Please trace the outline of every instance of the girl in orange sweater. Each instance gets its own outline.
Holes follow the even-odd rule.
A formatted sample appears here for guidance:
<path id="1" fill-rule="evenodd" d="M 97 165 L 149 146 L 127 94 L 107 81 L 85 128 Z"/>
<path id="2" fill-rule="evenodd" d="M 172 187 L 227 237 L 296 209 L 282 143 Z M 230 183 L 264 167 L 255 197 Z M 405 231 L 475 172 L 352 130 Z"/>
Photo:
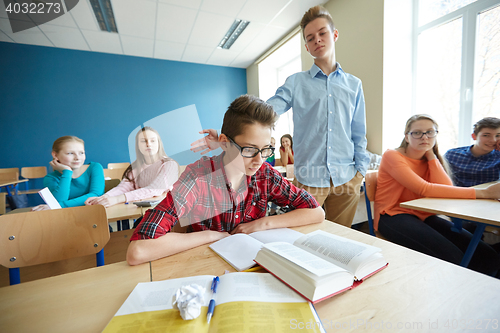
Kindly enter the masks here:
<path id="1" fill-rule="evenodd" d="M 473 235 L 463 229 L 460 233 L 451 231 L 452 223 L 435 215 L 415 210 L 399 207 L 400 203 L 424 197 L 447 198 L 500 198 L 500 184 L 496 184 L 484 189 L 464 188 L 454 187 L 443 167 L 443 161 L 436 142 L 438 127 L 436 123 L 429 115 L 414 115 L 406 122 L 405 137 L 398 149 L 385 151 L 379 169 L 375 205 L 375 228 L 387 239 L 398 244 L 435 257 L 454 263 L 459 264 Z M 500 257 L 496 251 L 484 242 L 480 242 L 472 258 L 469 267 L 474 270 L 493 275 L 500 269 Z"/>

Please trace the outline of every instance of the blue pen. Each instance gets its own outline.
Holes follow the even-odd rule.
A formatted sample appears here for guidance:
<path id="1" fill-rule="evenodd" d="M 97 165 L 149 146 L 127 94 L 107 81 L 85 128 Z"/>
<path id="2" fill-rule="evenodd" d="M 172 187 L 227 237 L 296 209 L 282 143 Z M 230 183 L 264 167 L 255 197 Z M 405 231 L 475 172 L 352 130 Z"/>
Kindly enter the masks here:
<path id="1" fill-rule="evenodd" d="M 219 281 L 219 277 L 218 276 L 214 278 L 211 286 L 212 294 L 213 292 L 212 298 L 209 303 L 207 314 L 207 323 L 210 323 L 210 321 L 213 315 L 215 305 L 215 301 L 214 296 L 216 292 Z"/>

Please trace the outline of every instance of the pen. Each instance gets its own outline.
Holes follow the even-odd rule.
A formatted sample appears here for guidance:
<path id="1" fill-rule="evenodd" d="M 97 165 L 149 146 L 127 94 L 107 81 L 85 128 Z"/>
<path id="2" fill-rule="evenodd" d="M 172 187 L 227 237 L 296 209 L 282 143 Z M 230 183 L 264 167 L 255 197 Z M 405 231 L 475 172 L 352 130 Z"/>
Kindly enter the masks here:
<path id="1" fill-rule="evenodd" d="M 216 292 L 219 281 L 219 277 L 218 276 L 214 278 L 211 286 L 212 294 L 213 292 L 212 298 L 209 303 L 207 314 L 207 323 L 210 323 L 210 321 L 213 315 L 215 305 L 215 301 L 214 296 Z"/>
<path id="2" fill-rule="evenodd" d="M 245 272 L 251 272 L 258 271 L 264 269 L 260 266 L 258 266 L 256 267 L 250 268 L 246 270 L 242 271 Z"/>

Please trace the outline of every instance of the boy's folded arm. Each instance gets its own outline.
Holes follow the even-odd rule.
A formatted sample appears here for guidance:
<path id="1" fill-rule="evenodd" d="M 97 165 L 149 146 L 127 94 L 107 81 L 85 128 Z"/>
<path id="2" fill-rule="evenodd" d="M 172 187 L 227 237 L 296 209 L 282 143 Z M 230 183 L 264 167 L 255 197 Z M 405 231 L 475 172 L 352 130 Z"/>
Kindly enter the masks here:
<path id="1" fill-rule="evenodd" d="M 325 218 L 325 213 L 321 207 L 317 207 L 315 208 L 299 208 L 283 214 L 263 217 L 254 221 L 240 224 L 231 232 L 231 234 L 240 233 L 244 233 L 249 234 L 253 232 L 264 230 L 280 228 L 294 227 L 323 222 Z"/>
<path id="2" fill-rule="evenodd" d="M 144 239 L 131 241 L 128 248 L 126 258 L 129 265 L 136 265 L 165 257 L 191 249 L 198 246 L 216 241 L 229 235 L 227 232 L 220 232 L 208 230 L 190 233 L 184 233 L 170 232 L 155 239 Z"/>

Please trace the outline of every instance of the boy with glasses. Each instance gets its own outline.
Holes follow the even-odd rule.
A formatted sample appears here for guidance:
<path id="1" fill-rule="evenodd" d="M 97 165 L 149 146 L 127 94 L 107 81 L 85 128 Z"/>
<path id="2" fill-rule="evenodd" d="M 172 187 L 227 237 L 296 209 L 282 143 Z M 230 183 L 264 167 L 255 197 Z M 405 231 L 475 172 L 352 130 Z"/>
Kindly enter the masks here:
<path id="1" fill-rule="evenodd" d="M 471 146 L 460 147 L 448 150 L 444 155 L 452 172 L 452 177 L 453 182 L 456 186 L 469 187 L 484 183 L 495 181 L 500 179 L 500 119 L 493 117 L 486 117 L 477 122 L 473 128 L 472 137 L 476 142 Z"/>
<path id="2" fill-rule="evenodd" d="M 274 154 L 274 149 L 271 145 L 271 132 L 277 119 L 277 115 L 269 104 L 253 96 L 244 95 L 232 102 L 225 114 L 221 134 L 217 140 L 224 153 L 213 157 L 204 157 L 187 167 L 165 199 L 156 207 L 147 211 L 141 222 L 136 228 L 127 252 L 127 260 L 129 264 L 134 265 L 168 256 L 201 245 L 213 242 L 235 233 L 249 233 L 262 230 L 303 225 L 322 222 L 324 218 L 323 210 L 309 193 L 294 186 L 268 164 L 263 161 Z M 280 206 L 290 206 L 293 210 L 286 214 L 274 216 L 265 216 L 268 200 Z M 188 233 L 176 233 L 171 230 L 181 217 L 188 220 Z"/>

